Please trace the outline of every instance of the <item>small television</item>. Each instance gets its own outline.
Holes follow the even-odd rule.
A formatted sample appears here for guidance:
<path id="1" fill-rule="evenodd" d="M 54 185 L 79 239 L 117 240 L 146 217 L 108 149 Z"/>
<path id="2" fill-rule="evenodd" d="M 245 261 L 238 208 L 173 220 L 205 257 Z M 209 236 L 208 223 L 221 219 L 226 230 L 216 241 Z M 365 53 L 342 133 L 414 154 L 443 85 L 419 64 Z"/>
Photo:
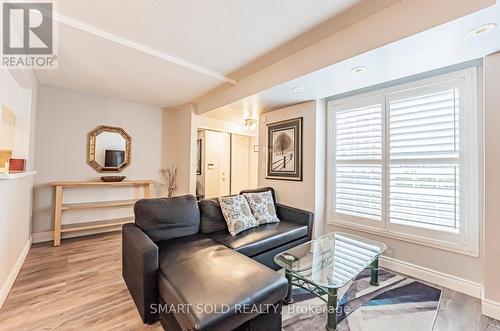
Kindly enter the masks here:
<path id="1" fill-rule="evenodd" d="M 124 162 L 125 152 L 122 150 L 105 150 L 105 167 L 118 167 Z"/>

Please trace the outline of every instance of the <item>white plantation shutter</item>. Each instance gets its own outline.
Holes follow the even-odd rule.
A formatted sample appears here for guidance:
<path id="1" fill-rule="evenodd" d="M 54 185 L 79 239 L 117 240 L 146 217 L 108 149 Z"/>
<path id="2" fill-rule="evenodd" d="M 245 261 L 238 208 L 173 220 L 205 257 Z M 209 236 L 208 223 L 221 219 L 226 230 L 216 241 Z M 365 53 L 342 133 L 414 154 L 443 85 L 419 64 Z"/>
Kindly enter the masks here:
<path id="1" fill-rule="evenodd" d="M 414 90 L 390 97 L 388 121 L 389 165 L 389 222 L 394 223 L 441 230 L 457 231 L 459 224 L 459 88 L 450 88 L 450 84 L 445 84 Z"/>
<path id="2" fill-rule="evenodd" d="M 365 231 L 372 231 L 396 238 L 477 256 L 479 249 L 479 229 L 483 181 L 480 152 L 482 148 L 481 129 L 482 108 L 478 107 L 477 68 L 475 67 L 407 83 L 363 94 L 328 101 L 327 215 L 329 223 Z"/>
<path id="3" fill-rule="evenodd" d="M 335 115 L 335 180 L 336 184 L 335 201 L 335 212 L 340 214 L 380 221 L 382 214 L 382 102 L 344 109 L 337 111 Z"/>

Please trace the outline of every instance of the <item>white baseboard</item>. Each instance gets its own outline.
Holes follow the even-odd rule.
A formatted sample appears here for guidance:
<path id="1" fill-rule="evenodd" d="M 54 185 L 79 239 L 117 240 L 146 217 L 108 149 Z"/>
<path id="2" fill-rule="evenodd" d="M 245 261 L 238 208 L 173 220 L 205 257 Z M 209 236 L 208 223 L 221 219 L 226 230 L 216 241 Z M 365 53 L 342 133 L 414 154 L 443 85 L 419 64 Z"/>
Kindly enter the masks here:
<path id="1" fill-rule="evenodd" d="M 7 278 L 0 288 L 0 308 L 2 307 L 11 289 L 18 274 L 21 269 L 27 255 L 30 249 L 32 242 L 31 236 L 23 248 L 9 274 Z"/>
<path id="2" fill-rule="evenodd" d="M 412 277 L 457 291 L 480 299 L 482 296 L 482 284 L 451 275 L 427 268 L 402 261 L 387 257 L 382 256 L 380 260 L 380 266 Z"/>
<path id="3" fill-rule="evenodd" d="M 112 232 L 121 230 L 121 225 L 117 225 L 116 227 L 113 227 L 98 229 L 89 230 L 70 233 L 62 233 L 62 239 L 72 238 L 77 237 L 109 232 Z M 47 231 L 45 232 L 32 233 L 32 237 L 33 243 L 38 243 L 50 241 L 53 241 L 54 236 L 53 231 Z"/>
<path id="4" fill-rule="evenodd" d="M 482 301 L 482 314 L 497 320 L 500 320 L 500 303 L 487 299 L 483 298 Z"/>

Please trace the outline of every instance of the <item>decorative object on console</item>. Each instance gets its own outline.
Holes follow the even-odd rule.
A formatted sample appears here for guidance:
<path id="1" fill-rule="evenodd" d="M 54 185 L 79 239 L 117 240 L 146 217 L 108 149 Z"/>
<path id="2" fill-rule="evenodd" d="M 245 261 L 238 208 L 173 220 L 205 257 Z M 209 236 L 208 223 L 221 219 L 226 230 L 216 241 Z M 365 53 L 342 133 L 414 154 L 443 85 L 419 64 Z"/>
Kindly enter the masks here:
<path id="1" fill-rule="evenodd" d="M 267 168 L 267 179 L 273 179 L 302 181 L 302 117 L 293 119 L 267 124 L 268 137 Z"/>
<path id="2" fill-rule="evenodd" d="M 103 176 L 99 178 L 104 182 L 119 182 L 123 181 L 126 177 L 127 176 Z"/>
<path id="3" fill-rule="evenodd" d="M 1 150 L 0 148 L 0 172 L 8 172 L 9 168 L 9 160 L 12 156 L 12 151 L 10 150 Z"/>
<path id="4" fill-rule="evenodd" d="M 257 221 L 259 225 L 269 223 L 275 223 L 279 222 L 274 205 L 275 203 L 272 196 L 270 191 L 264 191 L 266 192 L 252 193 L 243 193 L 243 195 L 247 200 L 250 207 L 253 215 Z"/>
<path id="5" fill-rule="evenodd" d="M 161 169 L 160 171 L 166 182 L 167 183 L 162 186 L 167 186 L 167 197 L 172 197 L 173 193 L 176 188 L 177 167 L 172 162 L 172 166 L 168 169 Z"/>
<path id="6" fill-rule="evenodd" d="M 26 160 L 24 159 L 10 158 L 9 161 L 9 170 L 8 168 L 9 173 L 24 172 L 25 170 L 26 164 Z"/>
<path id="7" fill-rule="evenodd" d="M 249 206 L 246 198 L 241 195 L 236 195 L 238 196 L 222 197 L 219 198 L 219 203 L 225 220 L 227 224 L 229 233 L 233 236 L 241 232 L 250 228 L 256 227 L 259 225 L 257 221 L 253 215 Z"/>
<path id="8" fill-rule="evenodd" d="M 115 127 L 101 125 L 97 127 L 88 134 L 87 143 L 87 163 L 98 172 L 120 172 L 128 166 L 130 165 L 131 155 L 131 138 L 123 128 Z"/>

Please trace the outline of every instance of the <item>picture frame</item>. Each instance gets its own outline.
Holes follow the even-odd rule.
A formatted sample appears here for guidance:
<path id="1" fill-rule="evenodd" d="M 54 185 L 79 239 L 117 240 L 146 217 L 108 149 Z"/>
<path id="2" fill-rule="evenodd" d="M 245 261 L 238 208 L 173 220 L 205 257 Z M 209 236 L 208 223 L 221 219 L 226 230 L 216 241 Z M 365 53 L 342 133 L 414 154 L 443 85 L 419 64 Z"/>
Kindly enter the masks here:
<path id="1" fill-rule="evenodd" d="M 302 150 L 303 144 L 302 140 L 303 130 L 303 118 L 300 117 L 273 123 L 267 124 L 267 162 L 266 170 L 267 172 L 266 179 L 297 181 L 302 181 L 303 173 L 303 156 Z"/>
<path id="2" fill-rule="evenodd" d="M 202 173 L 202 139 L 197 139 L 197 148 L 196 152 L 197 154 L 196 173 L 197 175 L 201 175 Z"/>

